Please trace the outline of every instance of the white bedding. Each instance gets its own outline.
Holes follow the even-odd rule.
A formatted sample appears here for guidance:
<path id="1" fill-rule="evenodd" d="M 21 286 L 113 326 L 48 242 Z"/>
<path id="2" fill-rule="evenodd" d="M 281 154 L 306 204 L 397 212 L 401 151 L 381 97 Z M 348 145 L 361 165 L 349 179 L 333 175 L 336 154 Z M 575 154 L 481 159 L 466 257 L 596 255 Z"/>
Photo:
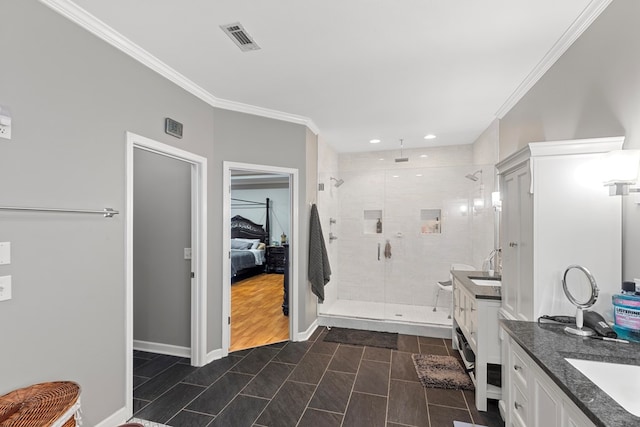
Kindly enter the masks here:
<path id="1" fill-rule="evenodd" d="M 266 259 L 265 250 L 263 249 L 231 249 L 232 252 L 251 252 L 254 256 L 256 265 L 263 265 Z"/>
<path id="2" fill-rule="evenodd" d="M 265 249 L 248 249 L 254 256 L 256 261 L 256 265 L 262 265 L 266 259 L 265 253 Z"/>

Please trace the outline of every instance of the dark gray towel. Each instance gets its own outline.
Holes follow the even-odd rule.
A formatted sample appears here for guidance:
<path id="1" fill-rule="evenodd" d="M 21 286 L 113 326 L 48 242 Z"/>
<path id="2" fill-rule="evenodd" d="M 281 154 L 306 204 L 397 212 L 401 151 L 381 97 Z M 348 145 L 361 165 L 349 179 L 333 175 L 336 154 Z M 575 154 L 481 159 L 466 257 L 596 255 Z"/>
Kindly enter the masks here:
<path id="1" fill-rule="evenodd" d="M 331 273 L 330 265 L 322 232 L 320 220 L 317 208 L 314 203 L 311 208 L 310 221 L 309 251 L 308 272 L 308 280 L 310 280 L 312 292 L 322 301 L 324 301 L 324 286 L 329 282 Z"/>

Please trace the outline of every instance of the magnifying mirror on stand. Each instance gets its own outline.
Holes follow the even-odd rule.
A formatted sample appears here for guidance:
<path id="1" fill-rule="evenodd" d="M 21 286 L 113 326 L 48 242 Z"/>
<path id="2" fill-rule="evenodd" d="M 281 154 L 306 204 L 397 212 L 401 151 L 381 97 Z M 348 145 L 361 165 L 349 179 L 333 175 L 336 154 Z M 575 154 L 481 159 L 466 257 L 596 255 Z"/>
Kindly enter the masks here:
<path id="1" fill-rule="evenodd" d="M 595 279 L 588 269 L 579 265 L 570 265 L 565 271 L 563 276 L 562 283 L 564 292 L 570 302 L 576 306 L 576 328 L 569 327 L 565 327 L 565 331 L 568 333 L 581 336 L 590 336 L 595 333 L 589 329 L 582 329 L 584 323 L 583 310 L 589 308 L 596 302 L 599 291 Z"/>

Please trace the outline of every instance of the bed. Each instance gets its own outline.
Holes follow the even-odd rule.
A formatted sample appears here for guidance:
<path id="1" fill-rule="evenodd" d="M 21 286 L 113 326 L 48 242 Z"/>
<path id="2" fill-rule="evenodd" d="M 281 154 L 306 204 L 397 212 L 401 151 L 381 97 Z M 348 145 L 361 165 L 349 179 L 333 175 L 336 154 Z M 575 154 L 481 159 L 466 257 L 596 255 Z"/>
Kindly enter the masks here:
<path id="1" fill-rule="evenodd" d="M 266 242 L 268 242 L 269 237 L 263 226 L 255 223 L 239 215 L 235 215 L 231 220 L 231 274 L 233 278 L 256 274 L 264 271 Z"/>

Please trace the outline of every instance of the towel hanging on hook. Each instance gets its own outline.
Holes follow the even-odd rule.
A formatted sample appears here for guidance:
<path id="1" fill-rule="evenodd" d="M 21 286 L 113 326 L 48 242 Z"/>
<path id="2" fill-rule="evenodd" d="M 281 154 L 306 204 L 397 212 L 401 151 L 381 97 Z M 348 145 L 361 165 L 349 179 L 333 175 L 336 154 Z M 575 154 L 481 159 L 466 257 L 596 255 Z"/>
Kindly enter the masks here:
<path id="1" fill-rule="evenodd" d="M 387 238 L 385 246 L 384 253 L 385 258 L 390 259 L 392 255 L 391 253 L 391 249 L 390 240 L 388 239 Z"/>

